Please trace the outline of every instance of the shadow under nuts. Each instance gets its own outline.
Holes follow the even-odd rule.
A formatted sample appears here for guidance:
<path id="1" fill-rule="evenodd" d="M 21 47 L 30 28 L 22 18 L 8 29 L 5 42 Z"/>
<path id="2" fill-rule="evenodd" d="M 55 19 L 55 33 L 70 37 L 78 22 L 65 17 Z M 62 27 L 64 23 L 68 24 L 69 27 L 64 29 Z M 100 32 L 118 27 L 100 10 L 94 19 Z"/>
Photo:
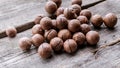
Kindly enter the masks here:
<path id="1" fill-rule="evenodd" d="M 55 37 L 57 37 L 57 31 L 53 29 L 49 29 L 51 30 L 46 31 L 44 36 L 45 38 L 48 42 Z"/>
<path id="2" fill-rule="evenodd" d="M 41 19 L 40 24 L 43 30 L 48 30 L 52 28 L 53 27 L 51 18 L 47 17 L 45 17 Z"/>
<path id="3" fill-rule="evenodd" d="M 63 40 L 61 38 L 57 37 L 53 38 L 50 42 L 50 44 L 53 49 L 53 50 L 58 52 L 58 51 L 62 50 L 63 44 Z"/>
<path id="4" fill-rule="evenodd" d="M 62 29 L 67 28 L 68 24 L 68 22 L 66 18 L 64 17 L 59 16 L 59 18 L 58 16 L 56 20 L 57 22 L 57 27 L 58 29 Z"/>
<path id="5" fill-rule="evenodd" d="M 75 40 L 79 47 L 80 45 L 81 47 L 82 43 L 83 45 L 86 39 L 85 35 L 83 33 L 79 32 L 77 34 L 76 32 L 73 36 L 74 41 Z"/>
<path id="6" fill-rule="evenodd" d="M 72 0 L 72 6 L 74 4 L 78 4 L 80 7 L 82 4 L 82 0 Z"/>
<path id="7" fill-rule="evenodd" d="M 47 59 L 48 58 L 51 56 L 52 56 L 52 49 L 51 45 L 47 43 L 44 43 L 40 45 L 38 49 L 38 55 L 42 57 L 41 58 Z"/>
<path id="8" fill-rule="evenodd" d="M 39 47 L 44 41 L 45 40 L 43 36 L 39 34 L 35 34 L 32 38 L 32 42 L 34 46 Z"/>
<path id="9" fill-rule="evenodd" d="M 91 27 L 87 24 L 82 24 L 81 27 L 82 34 L 83 32 L 86 36 L 86 32 L 87 34 L 91 29 Z"/>
<path id="10" fill-rule="evenodd" d="M 109 28 L 114 28 L 114 27 L 117 23 L 117 16 L 113 13 L 109 13 L 102 19 L 104 20 L 104 24 Z"/>
<path id="11" fill-rule="evenodd" d="M 64 50 L 68 53 L 74 53 L 77 49 L 77 44 L 73 39 L 69 39 L 65 41 L 64 44 Z"/>
<path id="12" fill-rule="evenodd" d="M 33 36 L 35 34 L 39 34 L 43 35 L 44 34 L 44 30 L 42 29 L 41 25 L 37 24 L 33 26 L 32 31 Z"/>
<path id="13" fill-rule="evenodd" d="M 81 24 L 88 24 L 89 23 L 87 17 L 85 16 L 79 16 L 78 15 L 77 20 L 79 20 Z"/>
<path id="14" fill-rule="evenodd" d="M 19 40 L 19 45 L 22 50 L 25 51 L 29 50 L 31 47 L 32 43 L 30 39 L 26 37 L 24 37 Z"/>
<path id="15" fill-rule="evenodd" d="M 70 31 L 66 29 L 62 29 L 64 30 L 60 30 L 58 33 L 58 37 L 62 39 L 64 41 L 68 39 L 71 39 L 72 35 Z"/>
<path id="16" fill-rule="evenodd" d="M 57 8 L 56 2 L 55 4 L 53 1 L 48 1 L 45 6 L 46 13 L 47 12 L 50 14 L 54 14 L 56 12 Z"/>
<path id="17" fill-rule="evenodd" d="M 96 45 L 98 42 L 100 38 L 99 34 L 97 33 L 99 32 L 93 31 L 89 31 L 86 35 L 86 39 L 89 44 L 92 45 Z"/>
<path id="18" fill-rule="evenodd" d="M 87 9 L 85 9 L 81 11 L 80 14 L 82 16 L 86 16 L 89 21 L 92 15 L 91 11 Z"/>
<path id="19" fill-rule="evenodd" d="M 97 14 L 91 17 L 91 23 L 92 23 L 94 27 L 100 27 L 103 23 L 103 18 L 98 14 Z"/>
<path id="20" fill-rule="evenodd" d="M 80 25 L 81 25 L 79 21 L 80 20 L 74 19 L 72 20 L 70 20 L 68 25 L 68 29 L 72 32 L 76 32 L 80 31 Z"/>

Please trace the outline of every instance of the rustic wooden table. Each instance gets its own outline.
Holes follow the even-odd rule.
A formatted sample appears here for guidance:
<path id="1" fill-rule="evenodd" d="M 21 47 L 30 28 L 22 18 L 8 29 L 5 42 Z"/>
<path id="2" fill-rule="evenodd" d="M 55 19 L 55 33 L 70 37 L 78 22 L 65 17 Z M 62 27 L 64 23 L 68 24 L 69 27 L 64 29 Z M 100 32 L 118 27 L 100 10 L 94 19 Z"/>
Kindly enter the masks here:
<path id="1" fill-rule="evenodd" d="M 10 38 L 6 37 L 0 39 L 0 68 L 120 68 L 120 43 L 114 44 L 113 46 L 109 46 L 105 48 L 99 50 L 98 54 L 96 59 L 95 56 L 93 52 L 91 52 L 95 50 L 94 48 L 86 47 L 82 49 L 79 49 L 76 54 L 72 55 L 67 54 L 65 53 L 59 54 L 55 54 L 52 58 L 44 60 L 38 56 L 36 49 L 33 46 L 30 52 L 24 53 L 21 51 L 18 45 L 18 39 L 25 36 L 30 37 L 32 36 L 31 31 L 31 29 L 27 29 L 27 30 L 21 32 L 17 34 L 18 35 L 14 38 Z M 34 20 L 34 18 L 40 14 L 46 14 L 45 9 L 44 11 L 44 6 L 47 0 L 0 0 L 0 33 L 10 26 L 18 26 Z M 86 8 L 92 11 L 93 15 L 95 14 L 99 14 L 103 16 L 108 13 L 111 12 L 115 13 L 117 15 L 118 19 L 118 23 L 113 30 L 107 29 L 103 24 L 100 30 L 92 28 L 100 33 L 100 41 L 98 44 L 98 46 L 102 46 L 102 45 L 110 43 L 115 40 L 119 38 L 120 38 L 120 26 L 119 28 L 120 22 L 120 0 L 108 0 L 98 3 L 98 4 L 94 2 L 100 1 L 102 0 L 83 0 L 83 6 L 90 6 Z M 62 6 L 65 7 L 71 6 L 70 5 L 70 0 L 62 0 L 63 2 Z M 96 5 L 91 5 L 94 4 Z M 87 7 L 83 7 L 85 8 Z"/>

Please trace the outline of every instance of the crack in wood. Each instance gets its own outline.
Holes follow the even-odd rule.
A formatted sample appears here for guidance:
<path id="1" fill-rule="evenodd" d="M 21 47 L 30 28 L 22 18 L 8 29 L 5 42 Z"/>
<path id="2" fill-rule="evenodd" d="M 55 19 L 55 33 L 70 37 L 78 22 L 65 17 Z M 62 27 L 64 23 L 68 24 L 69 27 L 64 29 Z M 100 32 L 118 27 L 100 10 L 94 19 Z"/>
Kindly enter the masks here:
<path id="1" fill-rule="evenodd" d="M 18 33 L 22 32 L 31 28 L 35 25 L 34 22 L 35 21 L 32 21 L 27 23 L 14 27 L 17 29 L 17 33 Z M 104 1 L 107 1 L 105 0 L 98 0 L 100 1 L 96 1 L 96 2 L 85 5 L 84 5 L 80 8 L 85 9 L 86 9 L 93 6 L 98 4 Z M 6 33 L 7 32 L 3 31 L 1 32 L 0 33 L 0 39 L 6 37 L 7 37 Z"/>

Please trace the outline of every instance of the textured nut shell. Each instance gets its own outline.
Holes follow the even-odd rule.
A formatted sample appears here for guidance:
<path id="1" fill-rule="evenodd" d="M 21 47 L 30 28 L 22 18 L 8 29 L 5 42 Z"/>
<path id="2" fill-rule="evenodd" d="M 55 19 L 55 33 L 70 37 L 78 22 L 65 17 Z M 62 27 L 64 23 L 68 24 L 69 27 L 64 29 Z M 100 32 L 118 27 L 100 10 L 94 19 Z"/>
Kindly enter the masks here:
<path id="1" fill-rule="evenodd" d="M 91 18 L 92 14 L 90 10 L 86 9 L 85 9 L 81 11 L 80 14 L 82 16 L 86 16 L 88 20 Z"/>
<path id="2" fill-rule="evenodd" d="M 58 16 L 64 13 L 64 9 L 65 8 L 61 7 L 57 9 L 56 14 Z"/>
<path id="3" fill-rule="evenodd" d="M 67 8 L 65 9 L 64 10 L 64 16 L 68 19 L 74 19 L 78 16 L 73 12 L 75 11 L 71 8 Z"/>
<path id="4" fill-rule="evenodd" d="M 57 7 L 60 7 L 62 2 L 62 0 L 50 0 L 56 3 Z"/>
<path id="5" fill-rule="evenodd" d="M 41 25 L 37 24 L 33 26 L 32 31 L 33 36 L 35 34 L 39 34 L 43 35 L 44 34 L 44 30 L 42 29 Z"/>
<path id="6" fill-rule="evenodd" d="M 83 24 L 82 23 L 81 28 L 82 33 L 86 34 L 87 33 L 91 30 L 91 27 L 87 24 Z"/>
<path id="7" fill-rule="evenodd" d="M 34 21 L 35 24 L 39 24 L 41 19 L 44 17 L 45 17 L 45 16 L 41 14 L 42 15 L 37 16 Z"/>
<path id="8" fill-rule="evenodd" d="M 94 31 L 89 31 L 86 35 L 86 39 L 89 44 L 92 45 L 96 45 L 99 41 L 100 38 L 98 32 Z"/>
<path id="9" fill-rule="evenodd" d="M 33 46 L 39 47 L 44 41 L 45 40 L 43 36 L 39 34 L 34 34 L 36 35 L 32 36 L 32 43 L 35 45 Z"/>
<path id="10" fill-rule="evenodd" d="M 80 25 L 81 25 L 79 21 L 80 20 L 74 19 L 70 21 L 68 25 L 68 29 L 72 32 L 76 32 L 80 31 Z"/>
<path id="11" fill-rule="evenodd" d="M 84 45 L 84 43 L 86 39 L 85 35 L 83 33 L 79 32 L 77 34 L 76 32 L 73 36 L 73 39 L 76 41 L 79 46 L 81 46 L 83 43 Z"/>
<path id="12" fill-rule="evenodd" d="M 44 36 L 47 41 L 49 41 L 55 37 L 57 37 L 57 31 L 53 29 L 46 31 Z"/>
<path id="13" fill-rule="evenodd" d="M 50 57 L 52 54 L 52 49 L 50 45 L 51 44 L 45 43 L 43 43 L 43 45 L 42 43 L 38 49 L 38 55 L 42 57 L 42 58 L 46 58 L 45 59 Z"/>
<path id="14" fill-rule="evenodd" d="M 81 7 L 77 4 L 72 5 L 71 7 L 78 16 L 81 11 Z"/>
<path id="15" fill-rule="evenodd" d="M 59 17 L 61 16 L 57 17 L 56 22 L 57 20 L 57 27 L 58 29 L 62 29 L 67 28 L 68 24 L 68 22 L 66 18 L 64 17 Z"/>
<path id="16" fill-rule="evenodd" d="M 82 24 L 88 24 L 89 23 L 87 17 L 85 16 L 78 16 L 77 18 L 80 22 Z"/>
<path id="17" fill-rule="evenodd" d="M 53 1 L 48 1 L 45 6 L 46 13 L 47 12 L 50 14 L 52 14 L 56 12 L 57 8 L 56 2 L 55 4 Z"/>
<path id="18" fill-rule="evenodd" d="M 97 14 L 91 17 L 91 23 L 92 23 L 94 27 L 100 27 L 103 23 L 103 18 L 99 15 Z"/>
<path id="19" fill-rule="evenodd" d="M 68 53 L 74 53 L 77 49 L 77 44 L 73 39 L 69 39 L 65 41 L 64 44 L 64 50 Z"/>
<path id="20" fill-rule="evenodd" d="M 63 42 L 62 39 L 61 39 L 57 37 L 53 38 L 50 42 L 50 44 L 53 50 L 56 51 L 60 51 L 61 50 L 63 46 Z"/>
<path id="21" fill-rule="evenodd" d="M 7 29 L 6 30 L 6 35 L 9 37 L 15 37 L 17 33 L 17 31 L 15 27 L 11 27 Z"/>
<path id="22" fill-rule="evenodd" d="M 107 27 L 112 28 L 117 24 L 117 20 L 118 20 L 116 15 L 112 13 L 107 14 L 104 18 L 103 17 L 104 23 Z"/>
<path id="23" fill-rule="evenodd" d="M 43 30 L 48 30 L 52 28 L 52 20 L 50 19 L 51 18 L 45 17 L 41 19 L 40 24 Z"/>
<path id="24" fill-rule="evenodd" d="M 56 20 L 52 20 L 52 25 L 54 29 L 57 29 L 57 21 Z"/>
<path id="25" fill-rule="evenodd" d="M 64 30 L 60 30 L 58 34 L 58 37 L 62 39 L 64 41 L 71 38 L 72 36 L 72 35 L 70 31 L 66 29 L 62 29 Z"/>
<path id="26" fill-rule="evenodd" d="M 78 4 L 80 7 L 82 4 L 82 0 L 72 0 L 71 4 L 72 2 L 72 6 L 74 4 Z"/>
<path id="27" fill-rule="evenodd" d="M 19 45 L 22 50 L 25 51 L 29 50 L 32 44 L 31 40 L 29 38 L 25 37 L 21 38 L 19 41 Z"/>

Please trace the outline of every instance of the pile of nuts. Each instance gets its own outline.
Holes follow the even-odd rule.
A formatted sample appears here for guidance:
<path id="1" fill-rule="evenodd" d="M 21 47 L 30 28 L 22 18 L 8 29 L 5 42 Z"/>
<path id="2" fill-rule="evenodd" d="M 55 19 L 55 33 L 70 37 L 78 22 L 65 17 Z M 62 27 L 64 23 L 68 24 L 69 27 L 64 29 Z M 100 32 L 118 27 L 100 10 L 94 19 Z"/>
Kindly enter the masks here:
<path id="1" fill-rule="evenodd" d="M 32 38 L 30 38 L 24 37 L 19 40 L 19 45 L 22 50 L 25 51 L 29 50 L 32 44 L 36 47 L 38 47 L 38 54 L 43 58 L 49 58 L 52 54 L 53 50 L 55 52 L 59 52 L 63 50 L 66 52 L 71 54 L 72 53 L 76 52 L 77 48 L 83 46 L 83 44 L 88 43 L 86 44 L 94 46 L 99 42 L 100 38 L 99 33 L 95 31 L 92 31 L 91 28 L 90 24 L 92 24 L 95 28 L 99 28 L 103 23 L 109 28 L 114 28 L 117 22 L 117 17 L 115 14 L 111 13 L 108 13 L 103 19 L 101 15 L 97 14 L 93 16 L 92 15 L 91 11 L 87 9 L 81 10 L 81 8 L 82 0 L 72 0 L 71 3 L 72 6 L 68 7 L 69 8 L 60 7 L 62 3 L 62 0 L 51 0 L 47 2 L 45 6 L 45 9 L 48 14 L 55 15 L 57 16 L 56 19 L 52 19 L 49 17 L 42 15 L 38 16 L 34 21 L 36 25 L 34 27 L 33 25 L 32 31 L 33 35 Z M 6 30 L 7 35 L 11 37 L 12 36 L 15 34 L 11 34 L 11 32 L 16 33 L 16 30 L 12 29 L 8 29 L 10 30 Z M 92 23 L 89 23 L 90 22 Z"/>

